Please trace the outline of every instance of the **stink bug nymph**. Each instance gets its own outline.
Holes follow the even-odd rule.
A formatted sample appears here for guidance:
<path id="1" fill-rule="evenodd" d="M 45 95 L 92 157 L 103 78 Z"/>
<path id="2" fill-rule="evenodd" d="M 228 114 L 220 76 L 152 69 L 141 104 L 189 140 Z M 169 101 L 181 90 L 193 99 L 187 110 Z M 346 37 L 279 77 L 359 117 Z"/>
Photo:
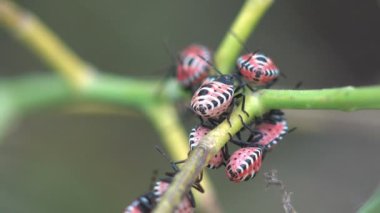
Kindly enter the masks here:
<path id="1" fill-rule="evenodd" d="M 156 199 L 154 201 L 159 202 L 163 194 L 167 191 L 170 184 L 173 180 L 174 176 L 180 171 L 176 164 L 178 163 L 182 163 L 184 161 L 176 162 L 171 162 L 165 153 L 157 146 L 156 145 L 156 149 L 167 159 L 168 159 L 174 172 L 167 172 L 166 175 L 167 177 L 159 179 L 154 185 L 153 189 L 153 193 Z M 192 191 L 190 190 L 188 194 L 184 197 L 179 205 L 174 212 L 177 213 L 189 213 L 193 212 L 196 205 Z M 204 192 L 204 190 L 200 183 L 202 179 L 202 173 L 198 178 L 193 184 L 192 187 L 202 193 Z"/>
<path id="2" fill-rule="evenodd" d="M 249 85 L 258 86 L 264 86 L 269 87 L 276 81 L 280 74 L 279 70 L 271 58 L 268 57 L 262 53 L 258 51 L 254 52 L 250 51 L 238 37 L 234 32 L 229 32 L 244 48 L 248 53 L 241 56 L 237 59 L 237 64 L 238 75 L 247 83 L 247 87 L 253 91 L 255 90 Z"/>
<path id="3" fill-rule="evenodd" d="M 262 148 L 258 147 L 244 147 L 246 148 L 241 148 L 237 150 L 232 154 L 227 162 L 226 169 L 226 174 L 229 180 L 237 183 L 239 182 L 246 181 L 255 177 L 255 176 L 260 169 L 262 163 L 263 157 L 263 152 Z"/>
<path id="4" fill-rule="evenodd" d="M 252 126 L 246 125 L 243 121 L 241 115 L 240 117 L 241 121 L 245 128 L 250 131 L 250 135 L 246 141 L 237 140 L 231 139 L 230 141 L 235 144 L 241 147 L 251 146 L 253 145 L 262 146 L 265 152 L 272 150 L 273 147 L 281 141 L 286 134 L 294 130 L 295 128 L 288 130 L 288 126 L 287 122 L 284 117 L 284 113 L 279 110 L 272 110 L 267 113 L 263 115 L 263 118 L 257 120 L 250 125 Z"/>
<path id="5" fill-rule="evenodd" d="M 211 81 L 206 81 L 197 89 L 192 98 L 191 103 L 191 107 L 195 113 L 201 117 L 206 119 L 211 118 L 216 119 L 224 113 L 225 113 L 230 106 L 233 100 L 234 96 L 234 84 L 233 77 L 229 75 L 223 75 L 218 77 Z"/>
<path id="6" fill-rule="evenodd" d="M 212 59 L 212 54 L 210 50 L 205 46 L 196 44 L 192 44 L 187 47 L 179 54 L 178 59 L 176 70 L 176 76 L 179 83 L 185 88 L 193 88 L 201 84 L 204 79 L 208 76 L 210 68 L 209 64 L 202 59 L 201 56 L 209 61 L 213 60 Z"/>
<path id="7" fill-rule="evenodd" d="M 259 52 L 250 53 L 243 55 L 237 59 L 237 68 L 240 74 L 247 83 L 252 84 L 258 86 L 269 86 L 275 82 L 280 74 L 279 70 L 272 60 L 272 59 Z"/>
<path id="8" fill-rule="evenodd" d="M 199 125 L 191 130 L 191 132 L 189 136 L 189 140 L 190 150 L 191 151 L 198 145 L 201 139 L 211 131 L 211 129 L 205 126 L 201 125 Z M 226 144 L 222 149 L 209 160 L 207 167 L 211 169 L 216 169 L 223 165 L 225 165 L 225 161 L 228 157 L 228 149 Z"/>

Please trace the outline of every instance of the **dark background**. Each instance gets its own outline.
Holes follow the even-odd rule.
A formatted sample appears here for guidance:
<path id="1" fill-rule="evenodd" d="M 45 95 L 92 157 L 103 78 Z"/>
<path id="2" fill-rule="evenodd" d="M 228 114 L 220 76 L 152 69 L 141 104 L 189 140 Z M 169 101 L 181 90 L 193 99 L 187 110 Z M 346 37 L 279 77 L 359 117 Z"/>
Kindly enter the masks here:
<path id="1" fill-rule="evenodd" d="M 158 135 L 146 119 L 139 115 L 126 116 L 101 114 L 73 114 L 63 110 L 49 110 L 25 117 L 11 131 L 0 146 L 0 212 L 119 212 L 137 196 L 148 190 L 153 169 L 158 169 L 162 172 L 169 169 L 167 162 L 153 149 L 153 145 L 159 143 Z M 294 192 L 293 203 L 298 212 L 354 212 L 364 203 L 378 185 L 380 177 L 379 161 L 380 111 L 364 111 L 351 113 L 332 111 L 316 111 L 286 110 L 289 124 L 299 129 L 287 137 L 266 159 L 260 174 L 252 181 L 239 184 L 230 183 L 225 177 L 223 169 L 210 172 L 225 212 L 282 212 L 280 191 L 274 188 L 267 191 L 261 173 L 275 167 L 290 191 Z M 207 1 L 197 0 L 127 1 L 123 0 L 105 1 L 98 0 L 60 1 L 25 0 L 17 2 L 33 11 L 82 57 L 101 69 L 128 76 L 147 77 L 162 75 L 159 70 L 171 64 L 170 58 L 164 51 L 162 40 L 167 39 L 174 50 L 178 50 L 190 43 L 197 42 L 216 48 L 242 5 L 243 1 L 214 0 Z M 304 89 L 379 84 L 380 2 L 375 0 L 357 1 L 322 0 L 315 1 L 289 0 L 275 2 L 247 44 L 250 49 L 259 49 L 271 56 L 288 78 L 280 80 L 276 88 L 291 88 L 302 79 Z M 26 73 L 49 70 L 39 59 L 14 39 L 5 30 L 0 30 L 0 76 L 16 76 Z"/>

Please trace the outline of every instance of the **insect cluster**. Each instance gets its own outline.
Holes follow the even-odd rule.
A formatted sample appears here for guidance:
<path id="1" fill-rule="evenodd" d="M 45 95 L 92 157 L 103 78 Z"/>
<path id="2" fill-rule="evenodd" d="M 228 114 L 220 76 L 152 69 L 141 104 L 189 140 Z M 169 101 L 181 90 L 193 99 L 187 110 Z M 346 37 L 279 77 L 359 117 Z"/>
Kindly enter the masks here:
<path id="1" fill-rule="evenodd" d="M 172 168 L 175 172 L 167 172 L 165 177 L 159 179 L 155 181 L 149 192 L 142 195 L 133 201 L 130 205 L 125 208 L 124 213 L 147 213 L 152 211 L 163 195 L 168 189 L 169 186 L 172 181 L 174 176 L 180 171 L 176 164 L 182 162 L 170 162 Z M 177 207 L 174 212 L 177 213 L 184 213 L 193 212 L 196 204 L 194 198 L 192 191 L 190 190 Z M 196 181 L 191 187 L 195 189 L 202 193 L 204 192 L 204 190 L 200 183 L 202 179 L 202 175 L 200 175 Z M 156 147 L 158 151 L 166 157 L 165 153 L 164 153 L 157 147 Z"/>
<path id="2" fill-rule="evenodd" d="M 212 53 L 208 48 L 197 44 L 192 44 L 178 54 L 176 69 L 176 79 L 183 88 L 193 93 L 190 105 L 191 109 L 200 119 L 201 123 L 192 129 L 189 138 L 189 153 L 198 146 L 202 138 L 208 134 L 212 129 L 226 119 L 228 121 L 233 108 L 241 103 L 242 111 L 248 115 L 244 108 L 245 98 L 243 91 L 247 88 L 253 91 L 263 88 L 268 88 L 276 81 L 280 74 L 279 70 L 272 60 L 260 52 L 253 52 L 242 55 L 237 60 L 235 73 L 226 75 L 221 74 L 212 64 Z M 226 175 L 229 180 L 237 183 L 254 178 L 261 166 L 263 160 L 266 155 L 289 131 L 283 112 L 279 110 L 272 110 L 248 124 L 242 121 L 244 128 L 237 133 L 237 139 L 230 135 L 230 143 L 237 145 L 237 149 L 230 156 L 227 144 L 209 160 L 207 167 L 211 169 L 215 169 L 225 166 Z M 125 212 L 150 212 L 165 192 L 174 174 L 180 170 L 173 163 L 174 173 L 167 173 L 167 177 L 155 183 L 152 191 L 136 199 L 131 205 L 126 208 Z M 191 190 L 183 199 L 176 212 L 193 212 L 195 204 Z M 199 178 L 192 187 L 203 193 Z M 211 70 L 217 71 L 218 75 L 210 75 Z M 248 136 L 244 141 L 242 135 Z"/>

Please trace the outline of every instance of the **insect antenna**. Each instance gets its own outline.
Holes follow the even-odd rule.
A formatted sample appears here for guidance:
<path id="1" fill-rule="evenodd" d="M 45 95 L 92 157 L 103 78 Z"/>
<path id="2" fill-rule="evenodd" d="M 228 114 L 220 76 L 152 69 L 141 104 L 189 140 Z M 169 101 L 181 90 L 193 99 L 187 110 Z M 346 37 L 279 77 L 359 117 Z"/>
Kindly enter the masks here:
<path id="1" fill-rule="evenodd" d="M 234 31 L 230 31 L 229 33 L 230 33 L 232 37 L 234 37 L 237 42 L 242 46 L 247 53 L 252 53 L 252 57 L 255 53 L 259 52 L 259 50 L 253 51 L 250 50 L 238 36 Z"/>
<path id="2" fill-rule="evenodd" d="M 197 56 L 199 57 L 203 60 L 210 66 L 220 75 L 225 75 L 218 69 L 217 69 L 215 65 L 211 62 L 202 56 L 200 55 Z"/>
<path id="3" fill-rule="evenodd" d="M 172 167 L 175 172 L 178 172 L 179 170 L 178 166 L 177 165 L 177 164 L 185 162 L 183 161 L 185 160 L 181 161 L 175 162 L 171 160 L 163 150 L 157 145 L 155 145 L 155 149 L 163 156 L 164 156 L 164 158 L 168 160 Z"/>
<path id="4" fill-rule="evenodd" d="M 176 64 L 178 62 L 182 62 L 181 59 L 177 53 L 176 55 L 170 47 L 169 43 L 167 39 L 163 39 L 163 41 L 162 41 L 165 51 L 169 56 L 173 64 Z"/>

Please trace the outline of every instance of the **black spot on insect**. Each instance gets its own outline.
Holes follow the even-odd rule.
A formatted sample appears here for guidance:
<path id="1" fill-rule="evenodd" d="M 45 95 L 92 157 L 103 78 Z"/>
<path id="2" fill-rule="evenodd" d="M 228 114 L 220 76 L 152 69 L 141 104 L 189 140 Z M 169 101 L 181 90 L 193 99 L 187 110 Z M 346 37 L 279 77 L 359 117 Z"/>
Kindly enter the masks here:
<path id="1" fill-rule="evenodd" d="M 242 164 L 241 166 L 243 170 L 247 169 L 247 168 L 246 164 Z"/>
<path id="2" fill-rule="evenodd" d="M 200 90 L 198 94 L 199 96 L 203 96 L 208 94 L 208 90 L 207 89 L 204 89 Z"/>
<path id="3" fill-rule="evenodd" d="M 246 66 L 248 64 L 249 60 L 248 59 L 246 60 L 241 63 L 241 66 Z"/>
<path id="4" fill-rule="evenodd" d="M 225 98 L 227 101 L 229 99 L 230 95 L 227 93 L 223 92 L 222 94 Z"/>
<path id="5" fill-rule="evenodd" d="M 220 96 L 217 97 L 220 102 L 220 104 L 223 104 L 224 102 L 224 98 Z"/>
<path id="6" fill-rule="evenodd" d="M 217 107 L 218 106 L 218 102 L 214 100 L 212 100 L 212 103 L 214 107 Z"/>
<path id="7" fill-rule="evenodd" d="M 214 86 L 210 83 L 208 84 L 206 84 L 201 87 L 205 88 L 212 88 Z"/>
<path id="8" fill-rule="evenodd" d="M 255 76 L 256 78 L 260 78 L 263 73 L 261 70 L 258 70 L 255 72 Z"/>
<path id="9" fill-rule="evenodd" d="M 258 56 L 260 57 L 256 57 L 256 60 L 266 63 L 267 63 L 267 58 L 262 56 Z"/>
<path id="10" fill-rule="evenodd" d="M 188 66 L 191 66 L 194 61 L 194 58 L 191 58 L 188 62 Z"/>
<path id="11" fill-rule="evenodd" d="M 228 93 L 229 93 L 231 97 L 233 93 L 233 90 L 228 89 Z"/>
<path id="12" fill-rule="evenodd" d="M 252 163 L 253 162 L 249 159 L 246 159 L 245 162 L 249 164 L 247 165 L 251 165 Z"/>

